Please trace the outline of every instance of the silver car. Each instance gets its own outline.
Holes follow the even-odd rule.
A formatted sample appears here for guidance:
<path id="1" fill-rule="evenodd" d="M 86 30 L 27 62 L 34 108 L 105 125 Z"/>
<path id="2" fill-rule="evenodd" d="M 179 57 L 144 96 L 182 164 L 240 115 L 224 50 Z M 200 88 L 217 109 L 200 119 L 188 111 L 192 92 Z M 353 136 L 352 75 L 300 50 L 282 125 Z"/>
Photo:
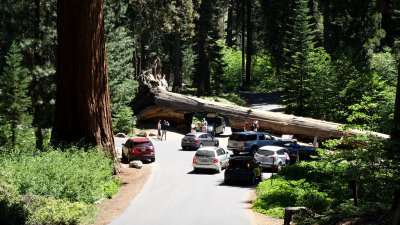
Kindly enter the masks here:
<path id="1" fill-rule="evenodd" d="M 219 146 L 219 140 L 211 135 L 206 133 L 198 132 L 192 132 L 194 133 L 189 133 L 185 135 L 182 139 L 181 143 L 182 149 L 186 150 L 187 149 L 196 149 L 200 148 L 204 146 Z"/>
<path id="2" fill-rule="evenodd" d="M 220 147 L 202 147 L 197 150 L 194 157 L 193 158 L 193 162 L 192 164 L 195 172 L 198 172 L 199 169 L 212 169 L 217 171 L 218 173 L 221 172 L 222 168 L 226 168 L 226 166 L 228 162 L 230 157 L 229 153 L 222 148 Z"/>
<path id="3" fill-rule="evenodd" d="M 286 148 L 278 146 L 262 146 L 254 155 L 254 156 L 257 161 L 262 168 L 271 168 L 277 170 L 275 171 L 279 171 L 283 165 L 286 165 L 286 158 L 288 154 L 288 150 Z"/>

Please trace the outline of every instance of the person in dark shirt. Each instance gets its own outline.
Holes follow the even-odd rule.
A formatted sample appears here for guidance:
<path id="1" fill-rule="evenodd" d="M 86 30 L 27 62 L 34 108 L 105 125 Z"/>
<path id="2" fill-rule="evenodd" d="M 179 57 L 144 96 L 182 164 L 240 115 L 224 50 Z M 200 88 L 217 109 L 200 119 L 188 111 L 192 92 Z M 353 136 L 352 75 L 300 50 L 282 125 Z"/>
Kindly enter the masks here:
<path id="1" fill-rule="evenodd" d="M 169 122 L 166 120 L 164 120 L 161 125 L 161 129 L 162 133 L 161 135 L 161 139 L 162 141 L 164 136 L 166 141 L 166 139 L 167 129 L 169 125 Z"/>

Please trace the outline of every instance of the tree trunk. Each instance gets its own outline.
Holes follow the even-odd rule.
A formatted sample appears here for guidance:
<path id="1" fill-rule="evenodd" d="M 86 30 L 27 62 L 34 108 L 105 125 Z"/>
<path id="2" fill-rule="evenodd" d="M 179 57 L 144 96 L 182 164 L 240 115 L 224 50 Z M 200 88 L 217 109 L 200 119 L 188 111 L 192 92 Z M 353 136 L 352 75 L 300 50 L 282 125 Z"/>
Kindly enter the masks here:
<path id="1" fill-rule="evenodd" d="M 241 71 L 242 78 L 241 76 L 242 85 L 246 84 L 245 83 L 245 47 L 245 25 L 246 27 L 245 17 L 246 13 L 245 12 L 245 3 L 243 0 L 241 3 L 241 13 L 242 17 L 241 26 L 242 50 L 242 73 Z"/>
<path id="2" fill-rule="evenodd" d="M 55 119 L 52 134 L 52 141 L 56 143 L 72 143 L 81 141 L 96 146 L 102 146 L 109 151 L 116 161 L 116 155 L 113 134 L 113 129 L 110 110 L 110 101 L 108 85 L 108 77 L 106 63 L 103 4 L 103 0 L 97 0 L 86 1 L 76 0 L 71 0 L 69 1 L 57 1 L 57 8 L 58 53 L 57 70 L 57 89 Z"/>
<path id="3" fill-rule="evenodd" d="M 228 47 L 232 47 L 233 45 L 233 13 L 234 1 L 232 0 L 228 3 L 228 13 L 227 24 L 227 28 L 226 43 Z"/>
<path id="4" fill-rule="evenodd" d="M 253 27 L 252 20 L 252 13 L 251 15 L 252 7 L 252 0 L 247 0 L 247 44 L 246 67 L 246 73 L 245 86 L 249 86 L 250 84 L 251 70 L 253 49 L 252 44 L 252 25 Z"/>
<path id="5" fill-rule="evenodd" d="M 217 112 L 227 117 L 233 130 L 242 130 L 244 121 L 251 121 L 258 120 L 260 129 L 268 132 L 280 134 L 292 134 L 296 137 L 312 140 L 316 135 L 320 139 L 337 138 L 346 137 L 365 132 L 354 130 L 344 133 L 338 130 L 341 124 L 302 117 L 298 117 L 275 112 L 257 110 L 248 108 L 207 101 L 206 100 L 187 96 L 176 93 L 168 92 L 163 84 L 165 81 L 154 79 L 152 77 L 161 77 L 156 75 L 154 76 L 141 76 L 140 85 L 140 92 L 131 104 L 133 111 L 137 113 L 137 117 L 138 121 L 153 120 L 164 118 L 176 124 L 182 124 L 187 123 L 187 117 L 195 112 Z M 376 133 L 374 134 L 387 138 L 387 135 Z"/>

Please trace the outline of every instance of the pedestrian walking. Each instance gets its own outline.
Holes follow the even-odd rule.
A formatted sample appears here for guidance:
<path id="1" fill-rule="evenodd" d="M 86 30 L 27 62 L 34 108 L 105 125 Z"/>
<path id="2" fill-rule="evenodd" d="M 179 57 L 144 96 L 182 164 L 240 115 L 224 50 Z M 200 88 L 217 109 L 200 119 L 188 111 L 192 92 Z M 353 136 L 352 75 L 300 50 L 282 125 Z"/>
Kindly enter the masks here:
<path id="1" fill-rule="evenodd" d="M 161 119 L 159 119 L 157 125 L 157 139 L 160 139 L 161 137 Z"/>
<path id="2" fill-rule="evenodd" d="M 299 163 L 299 148 L 300 146 L 298 144 L 296 139 L 293 139 L 294 146 L 293 147 L 293 151 L 296 152 L 296 164 Z"/>
<path id="3" fill-rule="evenodd" d="M 162 132 L 161 136 L 161 140 L 162 140 L 164 136 L 165 137 L 164 141 L 165 139 L 166 141 L 167 129 L 169 125 L 169 122 L 166 120 L 165 119 L 161 125 L 161 132 L 162 130 L 161 134 Z"/>

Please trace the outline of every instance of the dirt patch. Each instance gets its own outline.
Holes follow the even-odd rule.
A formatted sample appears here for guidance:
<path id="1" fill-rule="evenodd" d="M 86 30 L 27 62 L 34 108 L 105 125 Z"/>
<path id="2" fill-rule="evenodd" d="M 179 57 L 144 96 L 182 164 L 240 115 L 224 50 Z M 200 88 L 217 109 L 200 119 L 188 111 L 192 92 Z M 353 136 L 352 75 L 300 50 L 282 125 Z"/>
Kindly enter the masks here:
<path id="1" fill-rule="evenodd" d="M 135 197 L 140 191 L 148 179 L 153 167 L 153 164 L 143 164 L 143 167 L 141 169 L 129 168 L 129 164 L 121 164 L 122 173 L 116 175 L 122 180 L 121 185 L 118 192 L 112 199 L 108 199 L 104 200 L 99 204 L 99 208 L 102 212 L 98 217 L 94 224 L 97 225 L 105 225 L 111 222 L 114 218 L 120 214 L 127 208 L 129 204 Z"/>
<path id="2" fill-rule="evenodd" d="M 250 193 L 248 203 L 248 211 L 250 219 L 252 225 L 267 225 L 265 224 L 272 225 L 281 225 L 285 222 L 284 221 L 283 219 L 278 219 L 268 216 L 264 214 L 253 211 L 252 206 L 252 201 L 257 199 L 257 197 L 254 189 Z"/>

